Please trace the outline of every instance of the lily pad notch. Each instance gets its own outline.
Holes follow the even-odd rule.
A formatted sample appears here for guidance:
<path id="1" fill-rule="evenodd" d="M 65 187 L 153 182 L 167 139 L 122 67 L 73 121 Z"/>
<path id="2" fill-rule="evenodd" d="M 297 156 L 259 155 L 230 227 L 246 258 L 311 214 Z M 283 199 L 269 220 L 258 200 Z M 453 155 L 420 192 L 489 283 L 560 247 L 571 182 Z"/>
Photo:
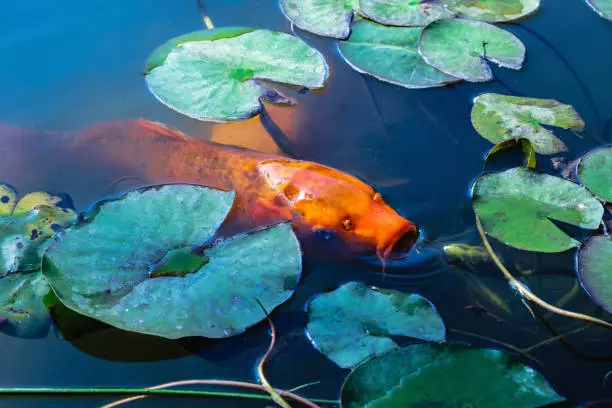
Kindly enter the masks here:
<path id="1" fill-rule="evenodd" d="M 270 85 L 262 82 L 271 82 L 304 88 L 315 89 L 323 88 L 329 76 L 329 69 L 322 54 L 296 37 L 282 32 L 260 29 L 233 27 L 193 32 L 170 40 L 155 50 L 146 61 L 146 79 L 149 89 L 158 100 L 179 113 L 201 121 L 226 122 L 248 119 L 260 113 L 263 109 L 262 100 L 278 103 L 295 103 Z"/>
<path id="2" fill-rule="evenodd" d="M 172 184 L 133 190 L 118 197 L 100 202 L 87 213 L 81 215 L 79 222 L 55 237 L 44 257 L 43 273 L 60 300 L 71 309 L 124 330 L 170 338 L 193 336 L 224 338 L 238 334 L 267 317 L 258 301 L 270 312 L 290 298 L 301 277 L 301 249 L 291 226 L 285 223 L 218 241 L 211 240 L 233 206 L 235 194 L 194 185 Z"/>

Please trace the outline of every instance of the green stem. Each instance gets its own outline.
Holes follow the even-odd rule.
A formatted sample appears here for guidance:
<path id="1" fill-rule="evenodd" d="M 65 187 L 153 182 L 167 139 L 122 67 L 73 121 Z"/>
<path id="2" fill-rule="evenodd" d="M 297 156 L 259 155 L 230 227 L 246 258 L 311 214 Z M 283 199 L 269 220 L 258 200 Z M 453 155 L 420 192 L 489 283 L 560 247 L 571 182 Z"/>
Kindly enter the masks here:
<path id="1" fill-rule="evenodd" d="M 122 395 L 140 395 L 181 396 L 195 396 L 210 397 L 233 398 L 248 399 L 267 400 L 271 400 L 271 396 L 246 393 L 192 390 L 156 389 L 136 388 L 36 388 L 0 388 L 0 395 L 5 396 L 38 396 L 43 395 L 52 396 L 83 396 Z M 338 400 L 316 399 L 308 399 L 311 401 L 319 403 L 332 404 L 338 404 Z"/>

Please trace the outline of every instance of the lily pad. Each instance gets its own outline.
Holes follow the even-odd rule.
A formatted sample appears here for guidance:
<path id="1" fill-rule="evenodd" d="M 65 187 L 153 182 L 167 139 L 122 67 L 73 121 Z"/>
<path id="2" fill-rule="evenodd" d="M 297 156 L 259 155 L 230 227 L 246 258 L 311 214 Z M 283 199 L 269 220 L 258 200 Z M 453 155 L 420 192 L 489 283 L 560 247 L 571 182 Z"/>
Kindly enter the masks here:
<path id="1" fill-rule="evenodd" d="M 602 17 L 608 20 L 612 21 L 612 0 L 585 0 L 588 5 L 598 14 Z"/>
<path id="2" fill-rule="evenodd" d="M 543 127 L 542 124 L 577 131 L 584 131 L 585 124 L 581 117 L 572 106 L 562 104 L 554 100 L 519 97 L 488 93 L 479 96 L 475 99 L 471 114 L 472 123 L 477 132 L 483 137 L 496 144 L 507 140 L 524 138 L 530 140 L 536 152 L 542 154 L 553 154 L 565 151 L 568 149 L 563 142 L 550 131 Z"/>
<path id="3" fill-rule="evenodd" d="M 579 278 L 583 286 L 594 301 L 607 311 L 612 314 L 612 240 L 604 236 L 595 236 L 586 241 L 579 251 L 577 258 L 577 268 Z"/>
<path id="4" fill-rule="evenodd" d="M 350 33 L 350 26 L 358 0 L 281 0 L 280 3 L 282 11 L 293 24 L 302 29 L 322 36 L 343 39 L 347 38 Z"/>
<path id="5" fill-rule="evenodd" d="M 441 345 L 429 344 L 419 344 L 389 351 L 383 355 L 375 357 L 358 366 L 349 376 L 344 384 L 341 396 L 341 404 L 343 408 L 431 407 L 446 407 L 511 408 L 533 408 L 563 401 L 543 376 L 531 368 L 516 361 L 509 355 L 497 350 L 489 349 L 474 349 L 461 345 L 445 344 Z"/>
<path id="6" fill-rule="evenodd" d="M 605 201 L 612 202 L 612 146 L 609 146 L 593 150 L 585 155 L 579 162 L 577 174 L 582 184 L 598 197 Z"/>
<path id="7" fill-rule="evenodd" d="M 357 71 L 371 75 L 383 81 L 392 83 L 403 87 L 415 89 L 441 86 L 459 81 L 459 79 L 445 74 L 435 69 L 425 62 L 418 52 L 417 44 L 422 28 L 416 27 L 388 27 L 364 20 L 354 24 L 351 37 L 347 40 L 339 42 L 339 50 L 348 63 Z"/>
<path id="8" fill-rule="evenodd" d="M 57 236 L 44 257 L 43 272 L 60 300 L 68 307 L 80 313 L 125 330 L 171 338 L 194 336 L 221 338 L 235 335 L 266 318 L 257 301 L 270 311 L 286 301 L 292 294 L 301 274 L 301 250 L 291 227 L 285 224 L 219 241 L 208 243 L 231 209 L 236 194 L 193 185 L 167 185 L 131 191 L 117 198 L 100 202 L 88 213 L 81 215 L 81 221 Z"/>
<path id="9" fill-rule="evenodd" d="M 602 205 L 589 191 L 567 180 L 545 174 L 523 167 L 518 167 L 499 173 L 487 174 L 479 178 L 473 186 L 473 201 L 474 209 L 482 221 L 483 227 L 488 234 L 513 247 L 525 250 L 552 253 L 561 252 L 577 246 L 581 243 L 569 236 L 553 223 L 553 220 L 592 230 L 600 225 L 604 210 Z"/>
<path id="10" fill-rule="evenodd" d="M 309 321 L 307 325 L 307 333 L 313 344 L 319 351 L 342 368 L 353 367 L 369 357 L 383 353 L 398 346 L 389 336 L 406 336 L 424 340 L 441 342 L 445 340 L 445 326 L 434 306 L 424 298 L 415 294 L 406 294 L 398 291 L 369 288 L 360 283 L 350 282 L 331 292 L 316 297 L 308 304 Z"/>
<path id="11" fill-rule="evenodd" d="M 496 63 L 500 66 L 517 70 L 521 69 L 525 54 L 525 47 L 521 41 L 511 33 L 488 23 L 463 19 L 434 21 L 423 30 L 419 40 L 418 49 L 426 62 L 446 74 L 472 82 L 483 82 L 491 80 L 493 76 L 487 61 Z"/>
<path id="12" fill-rule="evenodd" d="M 536 168 L 537 162 L 536 153 L 533 145 L 529 139 L 523 138 L 513 139 L 505 140 L 496 144 L 487 154 L 485 161 L 497 153 L 504 150 L 520 145 L 522 152 L 524 165 L 529 168 L 534 169 Z"/>
<path id="13" fill-rule="evenodd" d="M 173 39 L 155 50 L 147 61 L 147 81 L 149 88 L 158 100 L 180 113 L 195 119 L 206 121 L 223 122 L 246 119 L 256 115 L 263 109 L 262 100 L 284 103 L 293 103 L 271 88 L 261 84 L 263 80 L 310 88 L 322 88 L 328 76 L 328 68 L 322 54 L 294 36 L 274 31 L 239 28 L 210 30 L 206 35 L 197 32 Z"/>
<path id="14" fill-rule="evenodd" d="M 517 20 L 536 12 L 540 5 L 540 0 L 445 0 L 449 9 L 455 12 L 461 17 L 469 18 L 482 21 L 491 22 L 508 22 Z"/>
<path id="15" fill-rule="evenodd" d="M 5 320 L 0 328 L 3 332 L 20 337 L 36 337 L 46 334 L 50 324 L 50 318 L 43 298 L 50 292 L 50 287 L 40 273 L 41 258 L 49 238 L 63 227 L 77 220 L 68 198 L 41 192 L 31 193 L 18 200 L 18 193 L 10 186 L 0 183 L 0 319 Z"/>
<path id="16" fill-rule="evenodd" d="M 414 0 L 410 1 L 402 0 L 359 0 L 359 13 L 370 19 L 382 24 L 396 26 L 425 26 L 434 21 L 454 17 L 454 13 L 449 10 L 441 1 L 433 0 Z"/>

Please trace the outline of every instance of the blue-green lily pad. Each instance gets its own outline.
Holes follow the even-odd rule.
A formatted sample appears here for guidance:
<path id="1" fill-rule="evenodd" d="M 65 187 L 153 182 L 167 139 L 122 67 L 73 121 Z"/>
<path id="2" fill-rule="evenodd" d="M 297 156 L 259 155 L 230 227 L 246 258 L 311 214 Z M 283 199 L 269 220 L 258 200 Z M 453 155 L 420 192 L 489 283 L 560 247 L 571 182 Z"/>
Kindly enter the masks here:
<path id="1" fill-rule="evenodd" d="M 579 162 L 577 170 L 578 177 L 583 185 L 587 188 L 594 194 L 603 200 L 608 202 L 612 202 L 612 146 L 609 146 L 593 150 L 585 155 Z"/>
<path id="2" fill-rule="evenodd" d="M 398 346 L 389 336 L 407 336 L 423 340 L 441 342 L 445 340 L 445 326 L 434 306 L 424 298 L 416 294 L 408 294 L 397 291 L 369 288 L 360 283 L 350 282 L 331 292 L 316 297 L 308 304 L 309 321 L 307 325 L 308 336 L 319 351 L 342 368 L 351 368 L 371 356 L 383 353 Z"/>
<path id="3" fill-rule="evenodd" d="M 553 220 L 562 222 L 590 230 L 598 228 L 601 222 L 604 210 L 602 204 L 587 190 L 567 180 L 545 174 L 523 167 L 518 167 L 499 173 L 486 174 L 478 179 L 473 185 L 473 201 L 474 209 L 482 221 L 483 227 L 488 234 L 513 247 L 525 250 L 551 253 L 560 252 L 576 247 L 581 243 L 569 236 L 553 223 Z"/>
<path id="4" fill-rule="evenodd" d="M 487 61 L 496 63 L 500 66 L 517 70 L 521 69 L 525 54 L 525 47 L 521 41 L 511 33 L 488 23 L 463 19 L 438 20 L 425 27 L 419 39 L 418 49 L 426 62 L 446 74 L 472 82 L 483 82 L 491 80 L 493 76 Z"/>
<path id="5" fill-rule="evenodd" d="M 540 5 L 540 0 L 445 0 L 450 10 L 454 11 L 461 17 L 490 22 L 508 22 L 517 20 L 525 17 L 537 11 Z"/>
<path id="6" fill-rule="evenodd" d="M 342 389 L 341 404 L 343 408 L 435 407 L 440 408 L 470 407 L 487 408 L 533 408 L 563 401 L 563 397 L 559 396 L 543 376 L 531 368 L 518 362 L 511 356 L 500 351 L 491 349 L 473 349 L 462 345 L 444 344 L 417 344 L 390 351 L 380 356 L 374 357 L 360 365 L 349 375 Z"/>
<path id="7" fill-rule="evenodd" d="M 262 29 L 226 28 L 211 30 L 206 33 L 197 32 L 176 38 L 161 46 L 152 53 L 147 62 L 147 81 L 149 88 L 156 98 L 175 111 L 195 119 L 206 121 L 223 122 L 247 119 L 263 111 L 262 100 L 284 103 L 293 103 L 273 89 L 263 84 L 262 80 L 309 88 L 322 88 L 328 76 L 328 67 L 322 55 L 316 50 L 297 38 L 288 34 Z"/>
<path id="8" fill-rule="evenodd" d="M 612 21 L 612 0 L 585 0 L 588 5 L 598 14 L 602 17 L 608 20 Z"/>
<path id="9" fill-rule="evenodd" d="M 417 44 L 422 28 L 418 27 L 388 27 L 364 20 L 354 24 L 351 37 L 347 40 L 339 42 L 339 50 L 348 63 L 357 71 L 371 75 L 383 81 L 388 82 L 408 88 L 416 89 L 441 86 L 459 81 L 459 79 L 445 74 L 435 69 L 425 62 L 418 52 Z"/>
<path id="10" fill-rule="evenodd" d="M 586 241 L 581 248 L 577 256 L 577 268 L 579 278 L 583 286 L 594 301 L 607 311 L 612 314 L 612 239 L 604 236 L 595 236 Z"/>
<path id="11" fill-rule="evenodd" d="M 584 131 L 585 124 L 583 120 L 572 106 L 559 103 L 555 100 L 519 97 L 489 93 L 485 93 L 475 98 L 471 114 L 472 123 L 477 132 L 483 137 L 496 144 L 507 140 L 524 138 L 530 140 L 536 152 L 542 154 L 553 154 L 565 151 L 568 149 L 563 142 L 550 131 L 541 125 L 547 125 L 577 131 Z"/>
<path id="12" fill-rule="evenodd" d="M 100 202 L 81 217 L 81 221 L 56 236 L 45 255 L 43 272 L 59 299 L 68 307 L 78 312 L 122 329 L 169 338 L 196 336 L 220 338 L 236 335 L 266 317 L 257 300 L 270 312 L 290 297 L 299 280 L 301 272 L 301 250 L 290 225 L 282 224 L 221 241 L 209 242 L 232 207 L 235 194 L 193 185 L 166 185 L 130 191 L 117 198 Z"/>
<path id="13" fill-rule="evenodd" d="M 322 36 L 343 39 L 347 38 L 350 33 L 350 26 L 358 0 L 281 0 L 280 3 L 282 10 L 289 20 L 298 27 L 302 29 Z"/>
<path id="14" fill-rule="evenodd" d="M 36 337 L 45 335 L 50 325 L 50 318 L 44 299 L 51 289 L 40 272 L 42 255 L 50 237 L 62 228 L 75 221 L 76 215 L 71 207 L 71 203 L 64 197 L 41 192 L 30 193 L 19 200 L 17 192 L 10 186 L 0 183 L 0 319 L 6 320 L 0 328 L 3 332 L 20 337 Z"/>
<path id="15" fill-rule="evenodd" d="M 436 0 L 360 0 L 359 3 L 359 13 L 364 16 L 379 23 L 394 26 L 407 26 L 411 27 L 424 26 L 436 20 L 445 19 L 454 17 L 454 13 L 450 11 L 442 1 Z"/>

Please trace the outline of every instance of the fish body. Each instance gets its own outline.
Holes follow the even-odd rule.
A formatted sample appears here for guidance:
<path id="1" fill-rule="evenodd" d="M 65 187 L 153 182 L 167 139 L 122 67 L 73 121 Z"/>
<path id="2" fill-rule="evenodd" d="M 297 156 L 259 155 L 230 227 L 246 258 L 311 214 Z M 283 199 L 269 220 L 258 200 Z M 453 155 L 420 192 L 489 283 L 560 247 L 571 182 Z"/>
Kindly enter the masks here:
<path id="1" fill-rule="evenodd" d="M 221 234 L 228 235 L 283 222 L 291 222 L 297 235 L 304 244 L 329 240 L 332 236 L 353 253 L 375 252 L 382 260 L 405 255 L 418 238 L 418 230 L 414 224 L 397 214 L 371 186 L 344 172 L 318 164 L 192 138 L 179 131 L 159 123 L 142 120 L 127 121 L 96 124 L 72 134 L 31 130 L 6 126 L 0 126 L 0 173 L 12 176 L 2 181 L 15 185 L 21 181 L 31 189 L 59 190 L 74 194 L 70 189 L 96 192 L 95 200 L 101 199 L 99 188 L 91 188 L 95 184 L 113 184 L 108 179 L 128 181 L 126 187 L 170 183 L 191 183 L 237 193 L 236 201 Z"/>

